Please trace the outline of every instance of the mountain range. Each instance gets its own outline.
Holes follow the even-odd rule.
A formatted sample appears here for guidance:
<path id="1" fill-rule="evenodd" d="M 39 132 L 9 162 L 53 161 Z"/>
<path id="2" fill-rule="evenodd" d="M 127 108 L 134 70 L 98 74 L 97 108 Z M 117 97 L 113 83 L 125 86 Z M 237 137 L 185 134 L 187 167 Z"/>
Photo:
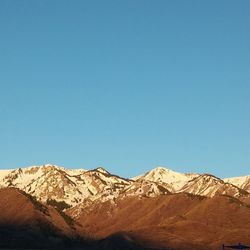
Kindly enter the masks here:
<path id="1" fill-rule="evenodd" d="M 54 165 L 48 164 L 41 166 L 35 166 L 10 170 L 0 170 L 0 241 L 3 247 L 8 247 L 10 237 L 13 246 L 38 247 L 44 248 L 54 246 L 62 247 L 63 244 L 79 244 L 87 249 L 188 249 L 219 249 L 222 243 L 231 244 L 243 241 L 250 244 L 250 176 L 221 179 L 210 174 L 186 173 L 179 173 L 163 167 L 158 167 L 142 175 L 129 179 L 112 174 L 100 167 L 92 170 L 76 169 L 67 169 Z M 51 240 L 44 241 L 45 237 Z"/>

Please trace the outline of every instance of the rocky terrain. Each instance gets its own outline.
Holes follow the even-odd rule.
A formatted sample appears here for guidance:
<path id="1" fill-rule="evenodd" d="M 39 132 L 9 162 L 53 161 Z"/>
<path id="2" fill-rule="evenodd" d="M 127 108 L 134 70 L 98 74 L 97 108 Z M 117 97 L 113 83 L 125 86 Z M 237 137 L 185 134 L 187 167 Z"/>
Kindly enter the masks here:
<path id="1" fill-rule="evenodd" d="M 250 196 L 249 192 L 250 180 L 249 176 L 221 179 L 213 175 L 193 173 L 183 174 L 162 167 L 158 167 L 142 175 L 129 179 L 123 178 L 110 173 L 103 168 L 99 168 L 91 170 L 72 170 L 53 165 L 45 165 L 9 170 L 0 170 L 0 233 L 1 247 L 48 248 L 53 247 L 59 248 L 63 246 L 76 247 L 80 246 L 84 249 L 184 249 L 219 249 L 222 244 L 232 244 L 240 242 L 250 243 Z"/>
<path id="2" fill-rule="evenodd" d="M 77 236 L 75 229 L 76 225 L 74 221 L 67 216 L 64 216 L 54 208 L 50 206 L 49 207 L 36 201 L 33 197 L 15 188 L 4 188 L 0 190 L 0 197 L 1 201 L 0 206 L 0 247 L 33 247 L 62 246 L 65 242 L 69 241 Z"/>
<path id="3" fill-rule="evenodd" d="M 21 168 L 14 170 L 0 171 L 0 185 L 4 187 L 16 187 L 37 198 L 37 200 L 44 202 L 49 202 L 54 201 L 63 203 L 65 207 L 71 207 L 87 199 L 93 200 L 101 198 L 103 200 L 115 197 L 119 195 L 120 191 L 132 183 L 132 181 L 113 175 L 112 175 L 102 168 L 98 168 L 90 171 L 84 170 L 72 170 L 63 168 L 53 165 L 45 165 L 43 166 L 34 166 L 26 168 Z"/>

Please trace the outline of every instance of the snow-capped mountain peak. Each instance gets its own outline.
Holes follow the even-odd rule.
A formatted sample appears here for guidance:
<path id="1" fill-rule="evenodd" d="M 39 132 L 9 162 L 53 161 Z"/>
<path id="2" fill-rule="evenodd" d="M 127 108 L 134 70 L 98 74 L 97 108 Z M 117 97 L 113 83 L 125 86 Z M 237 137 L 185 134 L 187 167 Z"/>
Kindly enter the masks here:
<path id="1" fill-rule="evenodd" d="M 143 175 L 138 178 L 135 178 L 135 180 L 143 180 L 141 179 L 152 181 L 158 183 L 165 186 L 168 189 L 173 192 L 177 191 L 183 187 L 188 181 L 197 176 L 197 174 L 185 174 L 173 171 L 173 170 L 163 167 L 157 167 Z"/>
<path id="2" fill-rule="evenodd" d="M 246 175 L 248 176 L 244 176 L 228 178 L 223 179 L 224 181 L 232 184 L 236 186 L 249 192 L 250 192 L 250 175 Z"/>
<path id="3" fill-rule="evenodd" d="M 93 200 L 102 197 L 106 198 L 118 195 L 121 189 L 130 184 L 130 181 L 117 176 L 115 176 L 107 172 L 104 168 L 100 168 L 88 171 L 81 169 L 76 170 L 68 169 L 50 164 L 39 166 L 34 166 L 12 170 L 8 170 L 0 171 L 0 185 L 4 187 L 16 187 L 34 196 L 39 200 L 45 202 L 53 201 L 60 202 L 65 202 L 65 207 L 75 205 L 87 199 L 91 199 Z"/>
<path id="4" fill-rule="evenodd" d="M 110 174 L 106 169 L 102 167 L 97 167 L 99 168 L 93 169 L 104 174 Z"/>
<path id="5" fill-rule="evenodd" d="M 236 197 L 239 197 L 243 195 L 247 195 L 249 193 L 248 192 L 233 185 L 228 183 L 226 183 L 221 179 L 217 177 L 210 174 L 202 174 L 194 178 L 186 183 L 181 190 L 178 191 L 183 192 L 191 193 L 197 195 L 199 195 L 211 197 L 218 194 L 223 195 L 228 195 Z"/>
<path id="6" fill-rule="evenodd" d="M 163 167 L 158 167 L 150 171 L 143 175 L 136 177 L 131 180 L 114 175 L 110 173 L 102 167 L 91 170 L 79 169 L 68 169 L 58 166 L 50 164 L 39 166 L 33 166 L 24 168 L 20 168 L 12 170 L 0 170 L 0 187 L 16 187 L 35 197 L 40 201 L 50 204 L 56 204 L 62 208 L 66 208 L 78 205 L 88 201 L 89 202 L 97 201 L 102 202 L 130 196 L 149 197 L 154 197 L 160 195 L 166 195 L 172 193 L 186 192 L 191 194 L 207 196 L 211 197 L 218 194 L 228 195 L 235 197 L 250 197 L 249 191 L 250 189 L 250 176 L 231 178 L 223 180 L 212 175 L 206 174 L 179 173 Z"/>

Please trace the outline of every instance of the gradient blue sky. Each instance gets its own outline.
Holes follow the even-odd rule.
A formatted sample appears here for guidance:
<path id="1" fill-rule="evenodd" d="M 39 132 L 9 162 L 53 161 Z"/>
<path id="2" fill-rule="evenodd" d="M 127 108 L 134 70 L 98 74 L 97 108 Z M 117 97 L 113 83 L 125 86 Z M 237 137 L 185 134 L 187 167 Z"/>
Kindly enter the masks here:
<path id="1" fill-rule="evenodd" d="M 250 0 L 172 1 L 150 1 L 146 0 L 110 1 L 18 0 L 0 0 L 0 169 L 13 168 L 39 164 L 51 163 L 71 168 L 94 168 L 101 165 L 113 173 L 129 177 L 140 174 L 159 165 L 183 172 L 209 172 L 220 177 L 250 174 Z"/>

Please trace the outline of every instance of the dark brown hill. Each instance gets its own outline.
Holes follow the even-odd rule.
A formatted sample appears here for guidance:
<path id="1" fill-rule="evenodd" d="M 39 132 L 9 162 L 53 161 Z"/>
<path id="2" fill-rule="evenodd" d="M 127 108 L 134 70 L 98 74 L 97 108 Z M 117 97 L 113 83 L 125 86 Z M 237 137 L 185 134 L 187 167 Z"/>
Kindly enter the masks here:
<path id="1" fill-rule="evenodd" d="M 182 193 L 178 194 L 166 195 L 152 198 L 143 198 L 134 197 L 118 200 L 113 204 L 110 202 L 92 204 L 89 208 L 85 207 L 77 221 L 93 236 L 101 238 L 121 231 L 125 232 L 136 241 L 143 245 L 158 248 L 189 249 L 219 249 L 223 243 L 229 244 L 241 242 L 250 243 L 250 207 L 237 199 L 227 196 L 216 196 L 212 198 L 208 198 Z"/>
<path id="2" fill-rule="evenodd" d="M 36 247 L 49 247 L 63 244 L 76 236 L 72 221 L 68 220 L 54 208 L 45 206 L 35 200 L 34 198 L 19 190 L 14 188 L 5 188 L 0 190 L 0 247 Z"/>
<path id="3" fill-rule="evenodd" d="M 124 234 L 116 234 L 100 240 L 85 239 L 85 230 L 79 230 L 80 227 L 66 215 L 52 207 L 40 203 L 31 196 L 15 188 L 2 188 L 0 192 L 0 249 L 70 249 L 93 250 L 144 250 L 149 250 L 149 248 L 144 247 L 139 244 L 129 236 Z M 77 232 L 82 231 L 82 238 Z"/>

